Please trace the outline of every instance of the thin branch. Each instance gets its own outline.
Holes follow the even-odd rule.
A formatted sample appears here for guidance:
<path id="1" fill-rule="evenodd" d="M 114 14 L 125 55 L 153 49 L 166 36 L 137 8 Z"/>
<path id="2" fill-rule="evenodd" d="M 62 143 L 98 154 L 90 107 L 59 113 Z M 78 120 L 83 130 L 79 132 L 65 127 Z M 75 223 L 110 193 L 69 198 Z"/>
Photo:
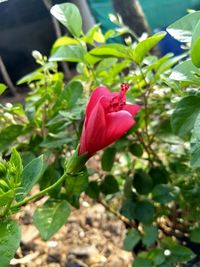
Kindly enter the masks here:
<path id="1" fill-rule="evenodd" d="M 61 29 L 59 24 L 57 20 L 52 16 L 51 17 L 52 21 L 55 32 L 57 38 L 60 38 L 62 35 Z M 67 63 L 65 62 L 61 62 L 62 67 L 66 78 L 69 79 L 71 77 L 71 73 Z M 52 8 L 52 4 L 51 0 L 43 0 L 43 2 L 47 10 L 50 12 L 51 6 Z"/>
<path id="2" fill-rule="evenodd" d="M 149 149 L 148 145 L 144 142 L 142 134 L 138 131 L 135 132 L 135 133 L 138 139 L 144 148 L 148 155 L 148 158 L 152 165 L 153 165 L 153 161 L 151 157 L 151 151 Z"/>
<path id="3" fill-rule="evenodd" d="M 42 196 L 44 195 L 55 188 L 59 185 L 62 184 L 67 177 L 67 175 L 65 172 L 55 183 L 39 192 L 31 196 L 26 198 L 23 200 L 19 202 L 18 202 L 12 206 L 11 205 L 11 209 L 15 209 L 21 207 L 23 205 L 24 205 L 33 200 L 38 199 Z"/>
<path id="4" fill-rule="evenodd" d="M 115 210 L 110 207 L 107 203 L 100 199 L 99 198 L 98 202 L 105 207 L 106 210 L 111 213 L 125 224 L 128 225 L 133 228 L 136 228 L 136 224 L 134 223 L 135 222 L 128 219 L 119 213 Z"/>
<path id="5" fill-rule="evenodd" d="M 14 96 L 18 95 L 17 94 L 16 88 L 15 87 L 9 75 L 5 65 L 1 56 L 0 57 L 0 71 L 2 75 L 5 82 Z"/>
<path id="6" fill-rule="evenodd" d="M 62 34 L 59 23 L 58 22 L 53 16 L 52 19 L 52 20 L 54 28 L 56 35 L 57 39 L 58 38 L 62 36 Z M 50 11 L 51 7 L 52 7 L 52 3 L 51 0 L 43 0 L 43 2 L 47 10 Z"/>

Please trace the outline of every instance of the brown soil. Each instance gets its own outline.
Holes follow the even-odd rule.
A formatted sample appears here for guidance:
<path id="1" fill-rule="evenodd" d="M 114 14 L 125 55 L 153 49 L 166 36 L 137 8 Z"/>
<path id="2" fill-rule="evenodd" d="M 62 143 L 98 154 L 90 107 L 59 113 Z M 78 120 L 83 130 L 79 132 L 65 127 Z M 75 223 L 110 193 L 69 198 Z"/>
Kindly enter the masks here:
<path id="1" fill-rule="evenodd" d="M 62 227 L 51 239 L 46 242 L 42 240 L 37 230 L 32 223 L 32 216 L 36 207 L 44 202 L 44 198 L 36 203 L 32 203 L 23 208 L 16 218 L 21 223 L 22 235 L 21 245 L 17 252 L 15 257 L 11 262 L 11 267 L 60 267 L 131 267 L 132 256 L 131 253 L 122 250 L 122 246 L 125 233 L 125 228 L 123 223 L 107 212 L 101 204 L 92 202 L 85 197 L 81 199 L 81 208 L 78 210 L 73 210 L 68 220 L 67 224 Z"/>

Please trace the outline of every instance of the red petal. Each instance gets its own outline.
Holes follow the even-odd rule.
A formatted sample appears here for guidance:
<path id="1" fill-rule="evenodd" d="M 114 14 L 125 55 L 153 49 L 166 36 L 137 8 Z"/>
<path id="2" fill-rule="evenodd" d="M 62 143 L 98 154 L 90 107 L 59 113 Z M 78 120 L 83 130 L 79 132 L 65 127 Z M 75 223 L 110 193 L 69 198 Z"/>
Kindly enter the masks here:
<path id="1" fill-rule="evenodd" d="M 85 135 L 86 131 L 85 126 L 85 121 L 84 123 L 81 136 L 80 141 L 79 151 L 79 155 L 81 155 L 85 153 L 87 153 L 86 143 L 86 139 Z"/>
<path id="2" fill-rule="evenodd" d="M 105 116 L 104 106 L 103 103 L 105 99 L 102 97 L 95 105 L 91 111 L 90 116 L 86 118 L 85 125 L 85 145 L 87 152 L 91 155 L 102 148 L 105 138 L 106 125 Z M 81 153 L 82 149 L 80 149 Z"/>
<path id="3" fill-rule="evenodd" d="M 123 107 L 124 108 L 122 109 L 128 111 L 133 117 L 141 108 L 141 106 L 134 104 L 127 104 Z"/>
<path id="4" fill-rule="evenodd" d="M 95 89 L 92 94 L 86 110 L 86 115 L 82 134 L 80 142 L 79 154 L 88 153 L 90 157 L 97 151 L 109 145 L 118 139 L 130 129 L 135 123 L 133 117 L 141 108 L 140 106 L 132 104 L 126 104 L 121 111 L 114 112 L 108 113 L 107 107 L 108 108 L 111 100 L 120 94 L 116 92 L 112 94 L 106 87 L 100 86 Z M 122 100 L 126 101 L 124 95 Z"/>
<path id="5" fill-rule="evenodd" d="M 122 110 L 121 111 L 115 112 L 110 113 L 106 114 L 106 135 L 104 145 L 104 147 L 109 145 L 118 139 L 128 131 L 135 123 L 135 122 L 132 116 L 129 112 Z"/>
<path id="6" fill-rule="evenodd" d="M 87 106 L 86 113 L 87 116 L 89 117 L 93 109 L 99 100 L 102 96 L 110 98 L 112 97 L 112 94 L 107 87 L 103 86 L 100 86 L 96 88 L 93 92 L 90 98 L 89 102 Z"/>

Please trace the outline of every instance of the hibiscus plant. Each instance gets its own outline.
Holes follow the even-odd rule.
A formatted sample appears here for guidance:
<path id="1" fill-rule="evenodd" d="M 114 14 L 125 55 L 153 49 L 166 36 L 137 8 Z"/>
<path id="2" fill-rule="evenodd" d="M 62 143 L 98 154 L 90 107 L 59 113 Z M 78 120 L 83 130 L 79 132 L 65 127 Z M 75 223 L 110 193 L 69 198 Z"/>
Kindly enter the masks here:
<path id="1" fill-rule="evenodd" d="M 20 227 L 16 219 L 16 214 L 23 206 L 44 196 L 48 196 L 46 202 L 35 210 L 32 221 L 39 231 L 42 239 L 48 240 L 67 222 L 71 207 L 79 208 L 79 199 L 81 195 L 100 203 L 110 212 L 123 221 L 127 229 L 124 245 L 124 249 L 133 253 L 133 267 L 153 266 L 168 267 L 183 265 L 187 263 L 195 264 L 200 242 L 200 183 L 199 179 L 200 157 L 200 96 L 199 92 L 200 80 L 200 11 L 190 13 L 167 28 L 168 33 L 183 44 L 183 54 L 176 56 L 170 53 L 161 57 L 151 50 L 165 37 L 166 32 L 159 32 L 149 37 L 137 38 L 118 16 L 110 15 L 112 22 L 116 24 L 116 29 L 103 33 L 99 24 L 95 25 L 85 35 L 82 30 L 82 19 L 77 7 L 70 3 L 52 6 L 51 13 L 66 29 L 68 34 L 56 40 L 48 58 L 37 51 L 33 51 L 33 56 L 39 65 L 38 69 L 19 80 L 18 85 L 29 84 L 30 90 L 23 104 L 1 104 L 0 113 L 0 267 L 7 267 L 14 256 L 20 243 Z M 76 67 L 77 72 L 70 79 L 66 78 L 61 70 L 60 61 Z M 92 159 L 101 163 L 101 168 L 87 167 L 87 162 Z M 125 33 L 127 37 L 120 44 L 113 42 L 115 37 L 122 38 Z M 0 83 L 0 94 L 7 88 Z"/>

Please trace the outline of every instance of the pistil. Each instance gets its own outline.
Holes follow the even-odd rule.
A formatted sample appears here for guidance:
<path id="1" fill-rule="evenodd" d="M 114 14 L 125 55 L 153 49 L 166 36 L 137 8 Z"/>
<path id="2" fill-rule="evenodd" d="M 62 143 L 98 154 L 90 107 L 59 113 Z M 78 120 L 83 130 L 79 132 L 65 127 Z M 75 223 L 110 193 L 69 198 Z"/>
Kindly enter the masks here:
<path id="1" fill-rule="evenodd" d="M 128 91 L 129 85 L 127 84 L 121 84 L 121 89 L 118 95 L 113 97 L 108 108 L 108 113 L 112 112 L 116 112 L 123 109 L 124 105 L 126 104 L 126 100 L 125 96 L 127 89 Z"/>

